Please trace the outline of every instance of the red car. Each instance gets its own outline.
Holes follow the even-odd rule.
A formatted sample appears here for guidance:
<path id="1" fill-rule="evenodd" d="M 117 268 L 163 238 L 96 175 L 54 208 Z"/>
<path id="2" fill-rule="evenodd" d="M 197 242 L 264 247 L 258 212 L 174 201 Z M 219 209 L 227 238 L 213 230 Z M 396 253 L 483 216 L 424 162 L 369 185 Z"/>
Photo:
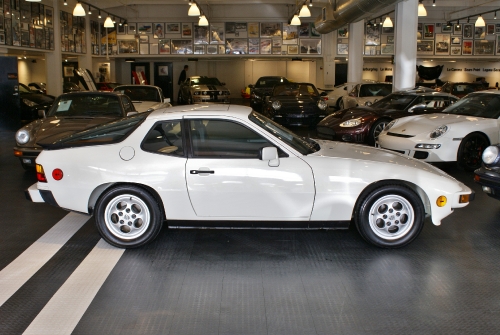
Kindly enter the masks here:
<path id="1" fill-rule="evenodd" d="M 121 85 L 120 83 L 112 82 L 99 82 L 101 83 L 96 83 L 96 86 L 97 90 L 102 91 L 109 91 L 109 92 L 113 91 L 114 88 Z"/>

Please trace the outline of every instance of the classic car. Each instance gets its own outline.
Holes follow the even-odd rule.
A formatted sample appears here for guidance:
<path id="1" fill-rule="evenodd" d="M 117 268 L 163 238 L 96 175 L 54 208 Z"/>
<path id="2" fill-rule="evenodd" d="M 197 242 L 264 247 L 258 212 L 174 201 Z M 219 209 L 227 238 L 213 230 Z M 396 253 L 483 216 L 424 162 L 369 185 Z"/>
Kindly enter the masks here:
<path id="1" fill-rule="evenodd" d="M 37 142 L 42 141 L 50 142 L 85 129 L 130 115 L 138 113 L 128 97 L 124 95 L 105 92 L 75 92 L 61 95 L 57 98 L 52 106 L 47 113 L 41 112 L 43 118 L 39 119 L 28 124 L 17 131 L 15 135 L 16 145 L 14 148 L 14 155 L 20 159 L 22 167 L 26 169 L 35 167 L 35 160 L 43 148 Z"/>
<path id="2" fill-rule="evenodd" d="M 30 82 L 28 85 L 29 88 L 33 91 L 39 93 L 46 94 L 46 83 L 40 82 Z"/>
<path id="3" fill-rule="evenodd" d="M 489 88 L 480 82 L 447 82 L 442 86 L 436 90 L 440 90 L 438 91 L 449 93 L 458 97 L 461 98 L 472 92 L 481 91 Z"/>
<path id="4" fill-rule="evenodd" d="M 170 99 L 164 97 L 163 92 L 159 87 L 151 85 L 121 85 L 115 87 L 112 91 L 127 95 L 132 101 L 135 107 L 138 112 L 144 112 L 173 106 L 170 103 Z"/>
<path id="5" fill-rule="evenodd" d="M 113 91 L 116 87 L 121 85 L 120 83 L 112 82 L 97 82 L 96 84 L 95 82 L 96 89 L 100 91 L 109 91 L 109 92 Z"/>
<path id="6" fill-rule="evenodd" d="M 341 105 L 343 97 L 347 95 L 353 88 L 355 86 L 362 83 L 376 83 L 372 80 L 364 80 L 361 82 L 346 83 L 339 85 L 335 86 L 333 90 L 327 92 L 326 96 L 322 96 L 326 103 L 327 102 L 328 106 L 332 108 L 341 109 Z"/>
<path id="7" fill-rule="evenodd" d="M 270 96 L 272 92 L 275 85 L 290 82 L 287 78 L 279 76 L 264 76 L 266 77 L 261 77 L 256 81 L 255 85 L 248 85 L 251 90 L 250 95 L 250 106 L 256 111 L 261 112 L 264 106 L 266 100 L 266 96 Z"/>
<path id="8" fill-rule="evenodd" d="M 362 83 L 358 84 L 350 91 L 348 95 L 343 96 L 338 108 L 342 109 L 351 107 L 364 106 L 368 106 L 385 96 L 392 92 L 392 83 Z"/>
<path id="9" fill-rule="evenodd" d="M 94 215 L 97 230 L 108 243 L 118 247 L 133 248 L 146 244 L 156 238 L 165 220 L 169 227 L 237 228 L 347 229 L 352 220 L 363 238 L 377 246 L 389 248 L 403 247 L 415 239 L 422 229 L 427 214 L 436 226 L 455 209 L 466 206 L 473 197 L 473 193 L 467 186 L 426 163 L 376 148 L 346 143 L 309 139 L 299 136 L 248 107 L 235 105 L 199 104 L 187 109 L 181 106 L 140 114 L 105 124 L 56 141 L 41 142 L 44 149 L 37 159 L 37 182 L 28 188 L 26 196 L 34 202 L 44 202 L 70 210 Z"/>
<path id="10" fill-rule="evenodd" d="M 499 120 L 500 112 L 500 91 L 481 91 L 470 94 L 438 113 L 401 118 L 391 121 L 379 135 L 378 142 L 381 147 L 399 152 L 405 155 L 429 162 L 452 162 L 456 161 L 466 170 L 471 171 L 480 167 L 483 150 L 491 144 L 499 142 L 500 126 Z"/>
<path id="11" fill-rule="evenodd" d="M 35 120 L 39 117 L 39 110 L 47 111 L 53 103 L 55 99 L 55 96 L 48 95 L 41 93 L 35 92 L 27 86 L 23 84 L 19 83 L 18 88 L 19 95 L 20 101 L 20 118 L 22 123 L 24 123 Z"/>
<path id="12" fill-rule="evenodd" d="M 230 91 L 225 87 L 225 83 L 221 83 L 216 77 L 197 76 L 187 77 L 181 85 L 179 89 L 178 101 L 181 103 L 189 104 L 205 102 L 230 103 Z"/>
<path id="13" fill-rule="evenodd" d="M 458 99 L 450 94 L 437 92 L 434 90 L 426 88 L 417 88 L 417 89 L 395 92 L 388 95 L 370 106 L 363 106 L 355 107 L 338 111 L 328 116 L 317 125 L 317 131 L 318 137 L 325 139 L 369 144 L 374 145 L 380 133 L 391 120 L 411 115 L 417 115 L 438 112 L 456 101 Z"/>
<path id="14" fill-rule="evenodd" d="M 482 166 L 478 169 L 474 171 L 474 181 L 482 186 L 482 190 L 489 196 L 498 200 L 500 200 L 500 144 L 495 144 L 497 145 L 487 147 L 484 151 L 482 155 Z"/>
<path id="15" fill-rule="evenodd" d="M 326 102 L 322 98 L 315 86 L 310 83 L 288 83 L 275 85 L 271 94 L 266 100 L 262 113 L 278 123 L 289 126 L 304 126 L 302 125 L 314 126 L 328 114 Z"/>

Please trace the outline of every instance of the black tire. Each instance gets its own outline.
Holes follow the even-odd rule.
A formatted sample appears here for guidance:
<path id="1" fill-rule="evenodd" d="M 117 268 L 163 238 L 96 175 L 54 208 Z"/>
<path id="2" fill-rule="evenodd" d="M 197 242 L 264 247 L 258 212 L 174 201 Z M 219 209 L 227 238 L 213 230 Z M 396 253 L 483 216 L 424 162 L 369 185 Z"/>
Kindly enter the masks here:
<path id="1" fill-rule="evenodd" d="M 420 198 L 416 193 L 406 186 L 395 184 L 388 184 L 379 187 L 367 193 L 363 194 L 355 211 L 354 220 L 359 233 L 365 240 L 376 246 L 386 248 L 397 248 L 405 246 L 414 240 L 420 233 L 424 225 L 425 213 L 424 207 Z"/>
<path id="2" fill-rule="evenodd" d="M 159 205 L 154 197 L 148 192 L 140 187 L 128 185 L 123 185 L 108 190 L 102 195 L 97 203 L 95 210 L 95 222 L 98 230 L 102 238 L 112 245 L 121 248 L 136 248 L 148 243 L 154 239 L 160 231 L 163 225 L 162 212 Z"/>
<path id="3" fill-rule="evenodd" d="M 182 97 L 181 91 L 179 91 L 178 95 L 178 99 L 177 101 L 179 105 L 184 104 Z"/>
<path id="4" fill-rule="evenodd" d="M 339 109 L 340 110 L 344 109 L 344 103 L 343 99 L 340 99 L 340 102 L 338 103 Z"/>
<path id="5" fill-rule="evenodd" d="M 340 104 L 342 101 L 343 100 L 341 96 L 336 102 L 336 105 L 337 109 L 340 109 L 338 110 L 342 109 Z"/>
<path id="6" fill-rule="evenodd" d="M 457 157 L 457 161 L 460 166 L 466 171 L 473 171 L 481 166 L 482 160 L 482 154 L 485 148 L 490 145 L 488 138 L 482 134 L 478 133 L 471 133 L 463 138 L 458 150 Z"/>
<path id="7" fill-rule="evenodd" d="M 185 102 L 189 105 L 193 104 L 193 99 L 191 94 L 190 93 L 187 99 L 187 102 Z"/>
<path id="8" fill-rule="evenodd" d="M 374 122 L 374 123 L 370 129 L 367 140 L 367 143 L 373 146 L 374 146 L 378 137 L 380 133 L 390 121 L 391 120 L 383 119 L 382 120 L 378 120 Z"/>

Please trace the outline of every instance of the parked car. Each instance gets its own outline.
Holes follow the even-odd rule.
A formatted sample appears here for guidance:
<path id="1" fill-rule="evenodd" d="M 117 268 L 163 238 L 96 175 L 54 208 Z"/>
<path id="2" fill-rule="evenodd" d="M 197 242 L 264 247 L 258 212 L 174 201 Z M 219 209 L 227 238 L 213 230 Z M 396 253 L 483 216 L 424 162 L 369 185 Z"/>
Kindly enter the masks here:
<path id="1" fill-rule="evenodd" d="M 342 100 L 344 96 L 348 95 L 348 94 L 353 88 L 355 86 L 362 83 L 346 83 L 339 85 L 335 86 L 333 90 L 329 91 L 323 98 L 327 103 L 329 107 L 334 108 L 341 109 Z M 376 83 L 372 80 L 363 80 L 362 84 L 363 83 Z"/>
<path id="2" fill-rule="evenodd" d="M 265 76 L 259 78 L 254 85 L 248 85 L 251 90 L 250 95 L 250 106 L 256 111 L 261 112 L 264 106 L 266 100 L 266 96 L 270 96 L 276 84 L 281 84 L 290 82 L 287 78 L 279 76 Z"/>
<path id="3" fill-rule="evenodd" d="M 161 88 L 156 86 L 150 85 L 121 85 L 115 87 L 112 91 L 127 95 L 133 102 L 136 110 L 139 112 L 143 112 L 150 111 L 162 108 L 171 107 L 170 99 L 164 97 L 163 93 Z"/>
<path id="4" fill-rule="evenodd" d="M 225 83 L 221 83 L 216 77 L 197 76 L 187 77 L 181 85 L 179 89 L 178 101 L 181 103 L 189 104 L 205 102 L 230 103 L 230 91 L 225 87 Z"/>
<path id="5" fill-rule="evenodd" d="M 102 91 L 109 91 L 109 92 L 113 91 L 116 87 L 121 85 L 120 83 L 112 82 L 98 82 L 100 83 L 95 83 L 97 90 Z"/>
<path id="6" fill-rule="evenodd" d="M 411 115 L 418 115 L 438 112 L 458 100 L 458 98 L 446 93 L 441 93 L 431 89 L 423 88 L 419 88 L 410 90 L 395 92 L 381 99 L 368 107 L 364 106 L 355 107 L 338 111 L 328 116 L 317 125 L 317 131 L 318 137 L 325 139 L 369 144 L 374 145 L 380 133 L 391 120 Z"/>
<path id="7" fill-rule="evenodd" d="M 32 82 L 28 84 L 28 87 L 33 91 L 38 92 L 36 93 L 46 94 L 46 83 L 40 82 Z"/>
<path id="8" fill-rule="evenodd" d="M 362 83 L 355 85 L 348 95 L 343 96 L 342 100 L 339 104 L 339 108 L 341 109 L 360 106 L 369 106 L 373 103 L 392 92 L 392 83 L 387 83 Z"/>
<path id="9" fill-rule="evenodd" d="M 35 120 L 39 118 L 39 110 L 47 111 L 53 103 L 56 97 L 49 95 L 45 95 L 45 94 L 32 91 L 29 87 L 19 82 L 18 89 L 19 87 L 20 106 L 20 110 L 21 122 L 24 123 Z"/>
<path id="10" fill-rule="evenodd" d="M 483 150 L 491 144 L 499 142 L 500 126 L 498 119 L 500 115 L 500 91 L 483 91 L 471 93 L 439 113 L 406 117 L 391 121 L 381 133 L 378 140 L 381 147 L 399 152 L 405 155 L 431 162 L 452 162 L 456 161 L 465 169 L 471 171 L 480 167 Z"/>
<path id="11" fill-rule="evenodd" d="M 75 84 L 77 83 L 69 82 L 64 82 L 63 85 L 63 93 L 77 92 L 82 91 L 82 90 L 79 85 Z"/>
<path id="12" fill-rule="evenodd" d="M 27 189 L 28 198 L 35 202 L 44 202 L 70 210 L 94 215 L 97 230 L 106 241 L 114 246 L 128 248 L 138 247 L 152 241 L 158 234 L 165 220 L 170 227 L 224 227 L 334 229 L 347 228 L 352 220 L 363 238 L 377 246 L 389 248 L 403 247 L 415 239 L 422 229 L 427 214 L 436 226 L 455 209 L 466 206 L 473 196 L 472 191 L 462 183 L 425 163 L 383 150 L 346 143 L 307 139 L 297 135 L 248 107 L 235 105 L 196 105 L 188 109 L 182 106 L 145 113 L 96 127 L 56 141 L 50 140 L 40 142 L 44 149 L 37 159 L 37 182 Z"/>
<path id="13" fill-rule="evenodd" d="M 321 96 L 314 85 L 310 83 L 288 83 L 284 84 L 279 84 L 275 85 L 271 94 L 267 99 L 263 109 L 263 114 L 280 124 L 288 126 L 304 126 L 302 125 L 314 126 L 328 114 L 326 102 L 322 100 Z"/>
<path id="14" fill-rule="evenodd" d="M 484 151 L 482 155 L 482 166 L 473 173 L 475 173 L 474 178 L 475 182 L 481 185 L 483 191 L 489 196 L 498 200 L 500 200 L 500 144 L 495 144 L 497 145 L 487 147 Z"/>
<path id="15" fill-rule="evenodd" d="M 18 130 L 15 136 L 16 142 L 14 149 L 14 155 L 20 158 L 22 166 L 26 169 L 35 167 L 35 160 L 43 148 L 37 143 L 40 141 L 53 142 L 61 138 L 85 129 L 91 128 L 97 125 L 138 113 L 127 96 L 119 94 L 104 92 L 76 92 L 64 94 L 58 97 L 44 117 L 28 124 Z"/>
<path id="16" fill-rule="evenodd" d="M 438 88 L 439 91 L 449 93 L 458 97 L 461 98 L 468 94 L 473 92 L 480 91 L 488 89 L 489 88 L 480 82 L 446 82 L 442 87 Z"/>

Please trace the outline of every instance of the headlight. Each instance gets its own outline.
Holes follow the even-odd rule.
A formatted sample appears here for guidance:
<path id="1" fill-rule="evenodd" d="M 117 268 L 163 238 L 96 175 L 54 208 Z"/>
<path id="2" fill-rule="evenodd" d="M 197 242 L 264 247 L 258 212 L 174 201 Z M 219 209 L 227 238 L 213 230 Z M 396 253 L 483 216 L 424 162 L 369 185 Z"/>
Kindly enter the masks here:
<path id="1" fill-rule="evenodd" d="M 322 109 L 320 110 L 324 110 L 328 107 L 326 102 L 322 100 L 321 99 L 318 103 L 318 108 Z"/>
<path id="2" fill-rule="evenodd" d="M 200 91 L 196 91 L 195 90 L 194 95 L 200 95 L 201 92 Z"/>
<path id="3" fill-rule="evenodd" d="M 372 104 L 372 102 L 368 101 L 366 103 L 365 101 L 365 106 L 371 106 Z"/>
<path id="4" fill-rule="evenodd" d="M 38 104 L 30 100 L 26 99 L 22 99 L 23 103 L 30 107 L 33 107 L 37 105 Z"/>
<path id="5" fill-rule="evenodd" d="M 276 100 L 272 102 L 272 107 L 274 110 L 278 110 L 280 109 L 282 105 L 280 101 L 278 100 Z"/>
<path id="6" fill-rule="evenodd" d="M 497 162 L 499 157 L 499 150 L 497 146 L 488 146 L 484 151 L 482 155 L 482 159 L 485 164 L 489 165 L 493 164 Z"/>
<path id="7" fill-rule="evenodd" d="M 390 122 L 384 129 L 384 131 L 387 131 L 394 126 L 397 121 L 398 120 L 394 120 Z"/>
<path id="8" fill-rule="evenodd" d="M 437 128 L 429 134 L 431 139 L 435 139 L 440 137 L 446 133 L 448 129 L 449 128 L 445 125 L 444 125 Z"/>
<path id="9" fill-rule="evenodd" d="M 15 136 L 16 140 L 17 143 L 22 144 L 26 144 L 30 139 L 30 132 L 24 129 L 20 129 L 16 134 Z"/>
<path id="10" fill-rule="evenodd" d="M 353 127 L 357 126 L 361 124 L 361 120 L 359 119 L 350 119 L 352 120 L 345 121 L 340 124 L 340 127 Z"/>

